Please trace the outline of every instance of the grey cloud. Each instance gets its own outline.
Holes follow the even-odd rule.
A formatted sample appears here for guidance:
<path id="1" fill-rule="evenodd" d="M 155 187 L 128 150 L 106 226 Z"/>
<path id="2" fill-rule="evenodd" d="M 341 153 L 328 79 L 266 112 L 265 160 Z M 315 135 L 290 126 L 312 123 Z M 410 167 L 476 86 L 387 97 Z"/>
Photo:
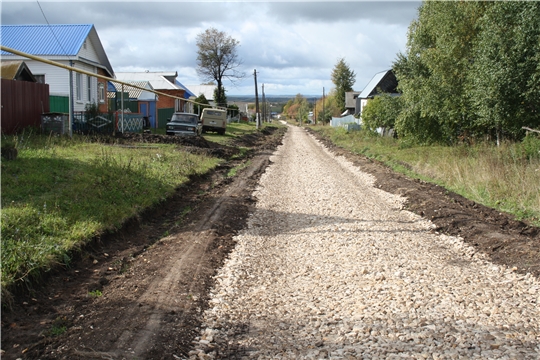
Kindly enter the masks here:
<path id="1" fill-rule="evenodd" d="M 421 3 L 410 1 L 380 1 L 336 2 L 329 1 L 327 2 L 277 2 L 268 4 L 269 13 L 282 23 L 296 23 L 306 21 L 310 21 L 331 24 L 335 22 L 367 19 L 388 24 L 393 24 L 408 25 L 411 19 L 415 17 L 417 10 Z"/>
<path id="2" fill-rule="evenodd" d="M 120 28 L 127 29 L 131 27 L 142 28 L 151 28 L 169 26 L 173 26 L 181 28 L 187 28 L 200 25 L 205 22 L 225 20 L 229 12 L 225 11 L 228 7 L 227 3 L 207 3 L 185 2 L 126 2 L 40 2 L 47 21 L 42 14 L 37 2 L 25 2 L 21 3 L 7 2 L 2 3 L 2 24 L 43 24 L 47 22 L 52 23 L 94 23 L 98 29 L 111 28 Z"/>

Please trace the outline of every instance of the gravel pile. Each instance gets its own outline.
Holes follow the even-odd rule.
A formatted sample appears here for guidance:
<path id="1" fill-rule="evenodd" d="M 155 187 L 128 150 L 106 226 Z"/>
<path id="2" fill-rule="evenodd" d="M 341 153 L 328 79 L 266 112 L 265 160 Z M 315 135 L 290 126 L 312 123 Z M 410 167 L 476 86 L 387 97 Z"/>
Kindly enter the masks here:
<path id="1" fill-rule="evenodd" d="M 200 336 L 194 344 L 190 359 L 239 358 L 277 359 L 395 359 L 400 358 L 455 359 L 461 358 L 540 359 L 540 282 L 530 275 L 520 275 L 509 269 L 495 265 L 456 238 L 435 233 L 430 223 L 412 213 L 402 210 L 403 199 L 375 188 L 373 178 L 357 169 L 345 159 L 334 157 L 302 129 L 291 127 L 254 195 L 258 198 L 257 209 L 250 219 L 247 228 L 237 238 L 237 246 L 217 277 Z"/>

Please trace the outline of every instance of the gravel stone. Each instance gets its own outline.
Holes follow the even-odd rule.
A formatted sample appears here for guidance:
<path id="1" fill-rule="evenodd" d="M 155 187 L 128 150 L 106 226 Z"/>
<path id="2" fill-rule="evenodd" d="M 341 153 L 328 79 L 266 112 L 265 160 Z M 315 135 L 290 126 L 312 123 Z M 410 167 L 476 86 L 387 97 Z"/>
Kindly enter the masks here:
<path id="1" fill-rule="evenodd" d="M 520 275 L 510 269 L 496 265 L 458 238 L 435 233 L 431 222 L 403 209 L 404 198 L 384 192 L 374 186 L 374 178 L 354 166 L 346 158 L 334 156 L 301 128 L 291 126 L 254 194 L 258 201 L 245 229 L 237 237 L 237 245 L 216 278 L 208 308 L 204 313 L 200 339 L 190 359 L 203 358 L 313 359 L 396 359 L 401 358 L 456 359 L 463 358 L 540 359 L 540 282 L 530 275 Z M 205 353 L 210 346 L 214 351 Z"/>

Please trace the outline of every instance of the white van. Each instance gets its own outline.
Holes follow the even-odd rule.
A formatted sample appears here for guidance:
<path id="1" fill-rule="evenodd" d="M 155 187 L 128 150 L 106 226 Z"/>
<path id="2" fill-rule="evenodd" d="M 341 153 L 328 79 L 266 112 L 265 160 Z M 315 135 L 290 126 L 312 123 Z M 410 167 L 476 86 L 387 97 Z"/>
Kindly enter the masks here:
<path id="1" fill-rule="evenodd" d="M 204 108 L 202 112 L 201 119 L 203 127 L 202 128 L 203 133 L 210 131 L 220 133 L 218 134 L 224 135 L 226 130 L 227 120 L 227 110 L 208 108 Z"/>

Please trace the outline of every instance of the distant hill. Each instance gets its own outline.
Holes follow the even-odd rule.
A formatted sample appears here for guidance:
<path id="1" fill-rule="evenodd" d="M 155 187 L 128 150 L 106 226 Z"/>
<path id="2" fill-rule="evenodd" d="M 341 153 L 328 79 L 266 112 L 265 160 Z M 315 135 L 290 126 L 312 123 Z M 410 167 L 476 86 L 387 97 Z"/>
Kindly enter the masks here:
<path id="1" fill-rule="evenodd" d="M 252 95 L 227 95 L 228 102 L 236 102 L 255 103 L 255 97 L 252 93 Z M 267 101 L 275 103 L 285 103 L 291 99 L 295 98 L 297 95 L 267 95 L 266 97 Z M 322 97 L 319 95 L 302 95 L 310 102 L 314 102 Z M 263 96 L 259 95 L 259 101 L 262 101 L 262 97 Z"/>

